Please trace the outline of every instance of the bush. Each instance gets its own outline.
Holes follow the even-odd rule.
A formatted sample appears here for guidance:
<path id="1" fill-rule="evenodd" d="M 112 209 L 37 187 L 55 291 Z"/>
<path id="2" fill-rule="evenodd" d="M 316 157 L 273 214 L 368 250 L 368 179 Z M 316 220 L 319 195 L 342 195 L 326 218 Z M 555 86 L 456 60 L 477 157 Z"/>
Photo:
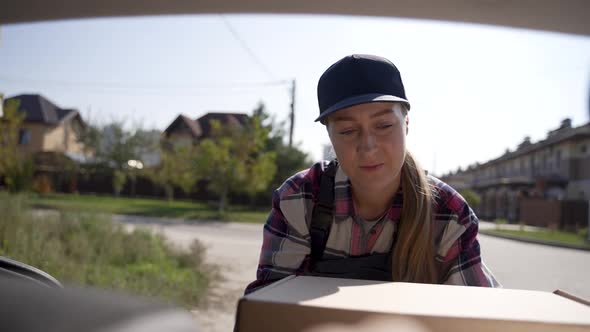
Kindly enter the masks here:
<path id="1" fill-rule="evenodd" d="M 32 185 L 33 175 L 34 171 L 34 167 L 33 162 L 31 158 L 25 157 L 27 158 L 19 158 L 16 160 L 12 161 L 12 163 L 4 168 L 4 180 L 9 190 L 14 193 L 27 191 L 31 189 Z"/>
<path id="2" fill-rule="evenodd" d="M 583 228 L 582 228 L 577 231 L 577 234 L 582 237 L 586 239 L 588 239 L 588 234 L 589 228 L 587 227 Z"/>
<path id="3" fill-rule="evenodd" d="M 494 220 L 495 227 L 496 229 L 500 229 L 500 226 L 508 223 L 509 222 L 505 219 L 501 218 L 498 218 Z"/>
<path id="4" fill-rule="evenodd" d="M 51 180 L 48 175 L 42 175 L 35 177 L 33 181 L 33 190 L 38 193 L 45 194 L 53 192 L 53 188 Z"/>
<path id="5" fill-rule="evenodd" d="M 191 248 L 191 252 L 182 252 L 167 246 L 163 237 L 141 229 L 129 233 L 124 231 L 122 226 L 112 222 L 110 216 L 85 213 L 58 213 L 54 215 L 36 216 L 27 207 L 27 197 L 23 195 L 9 195 L 0 193 L 0 241 L 0 255 L 8 257 L 42 269 L 63 282 L 121 290 L 143 295 L 158 297 L 167 302 L 190 307 L 200 304 L 204 297 L 209 281 L 209 270 L 203 262 L 204 248 L 197 241 Z"/>
<path id="6" fill-rule="evenodd" d="M 119 196 L 125 184 L 127 179 L 127 176 L 124 171 L 116 170 L 113 173 L 113 185 L 114 195 Z"/>
<path id="7" fill-rule="evenodd" d="M 469 189 L 465 189 L 460 191 L 460 193 L 468 204 L 472 209 L 476 209 L 481 203 L 481 198 L 477 193 L 472 190 Z"/>

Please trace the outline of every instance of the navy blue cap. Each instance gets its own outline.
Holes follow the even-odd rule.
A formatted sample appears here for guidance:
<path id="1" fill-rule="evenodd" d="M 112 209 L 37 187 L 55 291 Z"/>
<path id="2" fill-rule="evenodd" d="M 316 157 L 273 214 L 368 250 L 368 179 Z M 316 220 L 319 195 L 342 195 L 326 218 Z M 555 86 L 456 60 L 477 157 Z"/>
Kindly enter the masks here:
<path id="1" fill-rule="evenodd" d="M 317 89 L 320 116 L 314 121 L 320 121 L 330 114 L 347 107 L 370 102 L 403 102 L 409 111 L 410 105 L 406 97 L 404 88 L 399 71 L 393 63 L 385 58 L 372 55 L 354 55 L 347 56 L 335 63 L 326 70 L 320 78 Z"/>

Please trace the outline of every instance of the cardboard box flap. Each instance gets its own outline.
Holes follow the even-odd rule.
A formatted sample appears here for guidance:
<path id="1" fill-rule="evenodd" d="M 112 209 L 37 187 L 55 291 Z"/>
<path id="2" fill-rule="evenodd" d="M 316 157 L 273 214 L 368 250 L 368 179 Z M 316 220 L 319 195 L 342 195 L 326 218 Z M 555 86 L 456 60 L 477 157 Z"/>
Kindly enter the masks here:
<path id="1" fill-rule="evenodd" d="M 386 282 L 346 279 L 299 276 L 286 278 L 274 284 L 246 296 L 246 300 L 293 304 L 313 307 L 420 316 L 469 318 L 514 321 L 522 321 L 582 325 L 590 325 L 590 307 L 549 292 L 457 286 Z"/>

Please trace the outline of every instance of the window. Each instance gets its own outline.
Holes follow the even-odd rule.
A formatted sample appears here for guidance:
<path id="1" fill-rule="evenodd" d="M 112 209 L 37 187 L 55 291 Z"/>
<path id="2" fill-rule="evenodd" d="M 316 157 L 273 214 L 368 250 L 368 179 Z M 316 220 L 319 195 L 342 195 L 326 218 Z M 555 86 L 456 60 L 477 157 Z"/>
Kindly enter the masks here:
<path id="1" fill-rule="evenodd" d="M 587 146 L 584 144 L 585 145 L 581 145 L 580 148 L 580 153 L 585 154 L 587 150 Z"/>
<path id="2" fill-rule="evenodd" d="M 545 154 L 543 154 L 541 158 L 542 158 L 541 165 L 542 169 L 547 169 L 548 165 L 547 167 L 548 162 L 547 159 L 547 155 Z"/>
<path id="3" fill-rule="evenodd" d="M 27 145 L 30 143 L 31 137 L 31 133 L 29 129 L 20 129 L 19 132 L 19 137 L 18 141 L 20 145 Z"/>

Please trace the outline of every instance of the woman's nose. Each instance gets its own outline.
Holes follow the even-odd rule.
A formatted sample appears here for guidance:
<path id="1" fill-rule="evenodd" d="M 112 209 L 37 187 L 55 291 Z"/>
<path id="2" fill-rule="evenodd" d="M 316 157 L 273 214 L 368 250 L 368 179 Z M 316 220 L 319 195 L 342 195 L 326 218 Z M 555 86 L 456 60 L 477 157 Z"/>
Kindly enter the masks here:
<path id="1" fill-rule="evenodd" d="M 359 142 L 357 146 L 357 151 L 360 152 L 369 152 L 374 149 L 376 145 L 376 141 L 375 136 L 371 133 L 367 131 L 363 131 L 365 132 L 362 132 L 359 138 Z"/>

